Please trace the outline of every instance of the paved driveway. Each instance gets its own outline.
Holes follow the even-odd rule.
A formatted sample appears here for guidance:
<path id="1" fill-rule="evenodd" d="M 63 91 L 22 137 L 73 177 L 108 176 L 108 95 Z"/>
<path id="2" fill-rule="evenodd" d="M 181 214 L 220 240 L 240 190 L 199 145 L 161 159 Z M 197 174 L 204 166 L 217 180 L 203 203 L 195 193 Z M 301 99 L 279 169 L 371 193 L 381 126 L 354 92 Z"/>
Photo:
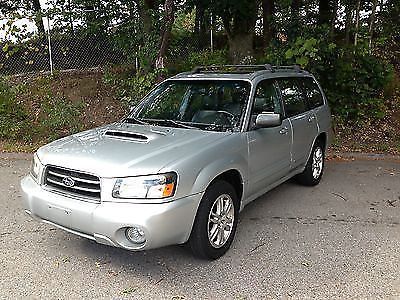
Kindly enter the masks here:
<path id="1" fill-rule="evenodd" d="M 231 250 L 221 259 L 211 262 L 194 259 L 184 246 L 169 247 L 152 251 L 136 253 L 101 245 L 34 221 L 24 214 L 21 206 L 19 179 L 29 170 L 29 161 L 25 159 L 0 157 L 0 298 L 114 298 L 153 298 L 176 299 L 221 298 L 239 299 L 300 298 L 400 298 L 400 162 L 360 160 L 352 161 L 329 161 L 322 183 L 314 188 L 302 187 L 293 182 L 285 183 L 251 204 L 242 212 L 236 239 Z"/>

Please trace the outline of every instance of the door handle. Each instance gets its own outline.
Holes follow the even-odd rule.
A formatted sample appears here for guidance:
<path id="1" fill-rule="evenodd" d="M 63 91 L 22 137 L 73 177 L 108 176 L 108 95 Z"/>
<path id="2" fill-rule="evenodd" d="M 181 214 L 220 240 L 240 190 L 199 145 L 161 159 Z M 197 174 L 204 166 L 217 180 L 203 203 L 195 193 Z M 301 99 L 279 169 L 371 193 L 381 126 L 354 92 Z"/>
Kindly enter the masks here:
<path id="1" fill-rule="evenodd" d="M 283 135 L 288 133 L 288 128 L 286 127 L 282 127 L 284 128 L 280 129 L 279 133 Z"/>
<path id="2" fill-rule="evenodd" d="M 315 120 L 315 116 L 314 115 L 310 115 L 312 116 L 309 116 L 308 121 L 309 122 L 311 123 L 312 122 Z"/>

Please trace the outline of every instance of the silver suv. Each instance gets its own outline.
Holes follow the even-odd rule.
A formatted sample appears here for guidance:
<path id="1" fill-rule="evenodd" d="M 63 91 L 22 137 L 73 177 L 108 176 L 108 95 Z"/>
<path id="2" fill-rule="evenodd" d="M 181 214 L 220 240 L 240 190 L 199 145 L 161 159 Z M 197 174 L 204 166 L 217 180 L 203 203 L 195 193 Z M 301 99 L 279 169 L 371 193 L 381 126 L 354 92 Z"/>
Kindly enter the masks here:
<path id="1" fill-rule="evenodd" d="M 214 260 L 226 252 L 233 241 L 240 211 L 250 202 L 293 176 L 302 184 L 312 186 L 319 183 L 324 170 L 324 154 L 328 144 L 331 120 L 326 98 L 315 78 L 309 73 L 295 66 L 286 67 L 233 65 L 218 67 L 197 67 L 191 72 L 183 73 L 166 80 L 157 86 L 122 121 L 62 138 L 40 148 L 34 156 L 30 174 L 21 181 L 25 211 L 34 218 L 80 236 L 105 244 L 132 250 L 145 250 L 173 244 L 188 243 L 196 256 Z"/>

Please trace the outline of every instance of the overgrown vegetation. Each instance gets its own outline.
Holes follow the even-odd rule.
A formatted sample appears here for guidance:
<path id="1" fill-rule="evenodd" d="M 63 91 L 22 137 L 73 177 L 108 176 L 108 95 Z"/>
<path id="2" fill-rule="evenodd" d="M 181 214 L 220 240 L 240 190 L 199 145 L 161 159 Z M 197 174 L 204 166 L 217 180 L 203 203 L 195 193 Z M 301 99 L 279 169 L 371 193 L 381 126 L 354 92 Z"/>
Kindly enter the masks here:
<path id="1" fill-rule="evenodd" d="M 28 113 L 23 105 L 17 101 L 16 94 L 16 90 L 8 85 L 4 80 L 0 78 L 0 139 L 16 139 L 21 138 L 28 127 L 28 123 L 26 121 Z"/>
<path id="2" fill-rule="evenodd" d="M 266 55 L 259 60 L 263 63 L 271 63 L 279 65 L 286 65 L 297 64 L 313 73 L 323 87 L 331 106 L 333 113 L 338 121 L 361 121 L 370 118 L 381 118 L 385 115 L 388 103 L 394 96 L 393 91 L 384 94 L 386 88 L 394 84 L 394 73 L 393 66 L 385 60 L 377 57 L 369 53 L 368 49 L 361 46 L 357 47 L 349 45 L 341 46 L 333 42 L 326 43 L 324 38 L 306 37 L 297 37 L 293 43 L 279 44 L 267 49 Z"/>
<path id="3" fill-rule="evenodd" d="M 36 38 L 42 38 L 45 33 L 39 17 L 44 14 L 55 20 L 52 30 L 61 36 L 104 37 L 124 53 L 127 60 L 123 66 L 108 67 L 102 80 L 114 91 L 125 107 L 133 106 L 160 80 L 176 73 L 189 70 L 198 65 L 219 65 L 233 63 L 255 63 L 283 65 L 297 64 L 310 71 L 317 77 L 327 95 L 334 117 L 338 144 L 344 142 L 354 129 L 361 133 L 358 140 L 378 144 L 371 136 L 377 136 L 393 149 L 400 139 L 396 125 L 400 120 L 399 95 L 400 47 L 398 38 L 400 34 L 400 0 L 374 0 L 253 0 L 249 1 L 213 0 L 194 0 L 179 2 L 171 0 L 112 1 L 98 0 L 53 0 L 45 10 L 40 8 L 40 1 L 3 0 L 5 4 L 0 11 L 7 16 L 12 16 L 5 26 L 7 33 L 23 44 L 32 34 L 23 29 L 17 30 L 18 18 L 26 16 L 33 17 L 38 27 Z M 78 122 L 68 122 L 79 117 L 83 107 L 79 102 L 69 103 L 65 97 L 45 89 L 33 107 L 20 103 L 21 87 L 6 87 L 2 82 L 0 139 L 17 139 L 21 132 L 28 131 L 33 140 L 35 135 L 45 138 L 51 139 L 79 129 Z M 14 56 L 12 42 L 8 41 L 2 49 L 6 56 Z M 369 136 L 365 138 L 360 136 L 364 128 Z M 369 129 L 374 127 L 383 129 L 377 132 Z M 34 111 L 41 111 L 37 116 L 31 116 Z M 42 83 L 48 86 L 49 82 Z"/>
<path id="4" fill-rule="evenodd" d="M 64 97 L 54 95 L 50 88 L 51 78 L 46 77 L 35 83 L 35 87 L 31 86 L 29 88 L 25 85 L 21 84 L 13 86 L 4 79 L 0 80 L 0 139 L 8 144 L 17 144 L 22 142 L 26 145 L 39 145 L 70 134 L 82 130 L 83 124 L 79 120 L 84 108 L 82 102 L 73 103 L 69 101 Z M 35 95 L 33 99 L 31 98 L 33 94 Z M 33 87 L 34 91 L 29 89 Z"/>

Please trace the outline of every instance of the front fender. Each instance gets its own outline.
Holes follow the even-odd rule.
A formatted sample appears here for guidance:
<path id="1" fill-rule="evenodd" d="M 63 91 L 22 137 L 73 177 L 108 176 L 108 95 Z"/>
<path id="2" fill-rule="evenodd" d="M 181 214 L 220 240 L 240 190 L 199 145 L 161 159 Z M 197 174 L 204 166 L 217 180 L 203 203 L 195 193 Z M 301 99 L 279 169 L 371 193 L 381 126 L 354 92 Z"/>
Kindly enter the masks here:
<path id="1" fill-rule="evenodd" d="M 204 166 L 200 171 L 194 182 L 191 190 L 191 194 L 195 194 L 200 192 L 204 192 L 212 181 L 220 175 L 227 171 L 232 170 L 238 171 L 242 179 L 243 187 L 247 186 L 246 182 L 247 176 L 247 161 L 243 156 L 239 155 L 230 156 L 228 157 L 224 157 L 216 160 L 211 163 Z M 246 193 L 243 191 L 243 195 Z"/>

